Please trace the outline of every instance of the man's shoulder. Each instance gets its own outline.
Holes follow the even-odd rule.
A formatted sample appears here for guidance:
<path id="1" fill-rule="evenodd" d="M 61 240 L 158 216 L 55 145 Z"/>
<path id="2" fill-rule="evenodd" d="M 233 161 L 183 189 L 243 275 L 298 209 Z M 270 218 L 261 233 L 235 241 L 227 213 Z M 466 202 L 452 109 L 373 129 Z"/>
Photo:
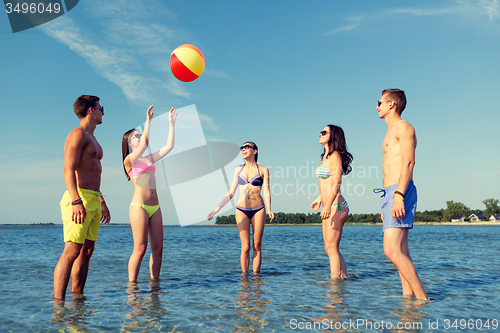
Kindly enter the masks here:
<path id="1" fill-rule="evenodd" d="M 79 126 L 79 127 L 74 128 L 68 135 L 68 136 L 71 135 L 85 137 L 89 137 L 91 136 L 86 130 Z"/>
<path id="2" fill-rule="evenodd" d="M 89 139 L 89 134 L 80 127 L 76 127 L 78 128 L 74 128 L 67 136 L 66 141 L 77 141 L 83 143 L 87 142 Z"/>
<path id="3" fill-rule="evenodd" d="M 407 121 L 406 120 L 402 120 L 395 126 L 395 130 L 400 133 L 413 132 L 415 131 L 414 127 Z"/>

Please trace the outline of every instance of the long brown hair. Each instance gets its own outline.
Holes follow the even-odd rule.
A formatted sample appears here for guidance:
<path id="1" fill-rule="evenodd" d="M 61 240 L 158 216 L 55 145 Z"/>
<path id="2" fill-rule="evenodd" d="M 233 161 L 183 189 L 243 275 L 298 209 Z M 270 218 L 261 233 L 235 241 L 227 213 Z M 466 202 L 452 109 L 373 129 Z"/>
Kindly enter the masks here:
<path id="1" fill-rule="evenodd" d="M 329 124 L 328 126 L 330 130 L 330 138 L 328 144 L 329 150 L 327 154 L 327 159 L 335 150 L 340 154 L 342 162 L 342 174 L 345 175 L 349 174 L 352 170 L 352 167 L 349 165 L 352 163 L 353 157 L 348 151 L 344 132 L 342 128 L 338 126 Z M 325 149 L 321 155 L 321 159 L 322 161 L 326 152 Z"/>
<path id="2" fill-rule="evenodd" d="M 122 150 L 123 162 L 122 162 L 125 174 L 128 180 L 130 181 L 130 177 L 126 170 L 124 163 L 126 156 L 130 154 L 129 141 L 130 135 L 133 131 L 137 131 L 136 130 L 135 128 L 124 133 L 122 140 Z"/>

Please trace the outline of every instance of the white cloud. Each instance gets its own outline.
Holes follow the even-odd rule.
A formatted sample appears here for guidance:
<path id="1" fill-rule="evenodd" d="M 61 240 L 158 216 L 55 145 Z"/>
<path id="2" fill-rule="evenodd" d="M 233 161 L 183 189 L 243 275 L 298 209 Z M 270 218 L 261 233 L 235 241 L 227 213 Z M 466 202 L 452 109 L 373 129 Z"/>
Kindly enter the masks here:
<path id="1" fill-rule="evenodd" d="M 132 56 L 116 48 L 108 47 L 103 47 L 93 42 L 91 38 L 87 37 L 72 19 L 65 16 L 41 26 L 40 29 L 51 37 L 66 45 L 73 51 L 87 60 L 92 67 L 101 75 L 113 83 L 120 87 L 127 98 L 133 101 L 146 99 L 150 99 L 148 92 L 149 84 L 139 75 L 129 69 L 140 66 Z"/>
<path id="2" fill-rule="evenodd" d="M 152 100 L 167 100 L 172 103 L 177 102 L 171 98 L 176 96 L 190 98 L 190 93 L 184 89 L 170 73 L 168 64 L 171 51 L 183 40 L 187 37 L 186 33 L 165 25 L 165 18 L 175 21 L 175 16 L 156 0 L 146 0 L 139 2 L 131 0 L 120 0 L 111 2 L 102 0 L 90 0 L 80 4 L 84 13 L 88 13 L 88 17 L 84 17 L 85 21 L 79 22 L 69 16 L 64 16 L 40 26 L 41 30 L 49 36 L 60 42 L 85 59 L 94 68 L 95 72 L 119 87 L 128 100 L 139 103 L 148 103 Z"/>
<path id="3" fill-rule="evenodd" d="M 491 20 L 499 19 L 500 17 L 500 1 L 498 0 L 479 0 L 479 3 L 485 12 L 485 13 L 489 18 Z"/>
<path id="4" fill-rule="evenodd" d="M 446 7 L 436 8 L 419 8 L 415 7 L 399 8 L 393 8 L 382 10 L 377 13 L 372 13 L 369 15 L 364 14 L 349 18 L 347 19 L 351 22 L 323 33 L 326 36 L 337 34 L 343 32 L 351 31 L 367 23 L 376 21 L 389 16 L 402 15 L 421 17 L 428 16 L 439 16 L 462 15 L 474 19 L 479 23 L 483 22 L 485 14 L 491 22 L 500 18 L 500 0 L 456 0 L 453 4 Z"/>
<path id="5" fill-rule="evenodd" d="M 349 31 L 355 29 L 359 24 L 360 23 L 357 23 L 353 24 L 336 28 L 336 29 L 331 30 L 323 34 L 326 36 L 336 34 L 340 32 Z"/>
<path id="6" fill-rule="evenodd" d="M 448 8 L 401 8 L 389 9 L 383 12 L 382 15 L 387 16 L 401 14 L 407 14 L 413 16 L 437 16 L 448 15 L 454 13 L 460 12 L 462 10 L 457 7 L 450 7 Z"/>
<path id="7" fill-rule="evenodd" d="M 341 26 L 329 31 L 325 32 L 323 35 L 327 36 L 335 34 L 342 32 L 350 31 L 354 29 L 359 26 L 362 22 L 363 20 L 363 16 L 358 16 L 360 17 L 352 17 L 348 20 L 353 22 L 352 23 L 347 25 Z"/>

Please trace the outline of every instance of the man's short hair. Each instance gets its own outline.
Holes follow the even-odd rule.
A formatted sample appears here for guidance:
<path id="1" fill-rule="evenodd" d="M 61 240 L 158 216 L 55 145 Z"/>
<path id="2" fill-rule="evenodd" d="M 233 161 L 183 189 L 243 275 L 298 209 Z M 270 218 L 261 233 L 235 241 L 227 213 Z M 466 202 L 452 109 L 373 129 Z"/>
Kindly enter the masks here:
<path id="1" fill-rule="evenodd" d="M 85 118 L 87 116 L 88 110 L 91 107 L 95 107 L 97 102 L 101 99 L 100 98 L 96 96 L 88 95 L 83 95 L 79 97 L 78 97 L 74 103 L 73 105 L 74 109 L 74 113 L 76 114 L 79 119 Z"/>
<path id="2" fill-rule="evenodd" d="M 387 94 L 389 99 L 393 101 L 393 102 L 397 104 L 396 111 L 397 113 L 401 115 L 405 108 L 407 103 L 406 96 L 403 90 L 399 89 L 386 89 L 382 91 L 382 95 L 383 95 Z"/>

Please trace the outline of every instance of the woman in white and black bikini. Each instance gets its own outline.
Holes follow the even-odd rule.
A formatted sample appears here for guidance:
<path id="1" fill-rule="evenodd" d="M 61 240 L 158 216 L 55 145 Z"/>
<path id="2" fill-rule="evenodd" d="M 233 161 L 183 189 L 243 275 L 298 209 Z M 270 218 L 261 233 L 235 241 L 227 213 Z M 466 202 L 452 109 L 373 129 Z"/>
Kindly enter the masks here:
<path id="1" fill-rule="evenodd" d="M 344 133 L 341 127 L 333 125 L 328 125 L 320 133 L 320 138 L 319 143 L 324 146 L 324 150 L 321 156 L 321 162 L 316 171 L 316 175 L 319 179 L 320 196 L 311 204 L 311 209 L 316 212 L 322 204 L 323 207 L 321 211 L 322 227 L 325 249 L 328 255 L 330 263 L 330 275 L 332 279 L 348 279 L 347 270 L 344 258 L 339 251 L 339 246 L 342 235 L 343 226 L 349 214 L 349 207 L 340 190 L 342 175 L 348 175 L 352 169 L 350 165 L 353 159 L 352 155 L 348 152 Z"/>

